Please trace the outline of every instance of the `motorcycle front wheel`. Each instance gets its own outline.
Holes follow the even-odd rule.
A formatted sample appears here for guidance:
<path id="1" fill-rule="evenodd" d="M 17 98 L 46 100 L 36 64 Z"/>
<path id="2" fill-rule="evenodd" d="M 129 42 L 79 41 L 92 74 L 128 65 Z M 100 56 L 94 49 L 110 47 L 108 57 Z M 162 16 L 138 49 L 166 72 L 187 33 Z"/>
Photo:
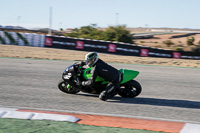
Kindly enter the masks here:
<path id="1" fill-rule="evenodd" d="M 120 89 L 118 93 L 121 97 L 123 97 L 132 98 L 137 96 L 141 93 L 142 89 L 142 88 L 139 82 L 135 81 L 136 80 L 132 80 L 130 81 L 125 83 L 121 85 Z"/>
<path id="2" fill-rule="evenodd" d="M 75 94 L 79 92 L 79 90 L 71 86 L 69 87 L 71 88 L 67 88 L 67 86 L 68 84 L 62 80 L 61 79 L 58 83 L 58 87 L 62 92 L 70 94 Z"/>

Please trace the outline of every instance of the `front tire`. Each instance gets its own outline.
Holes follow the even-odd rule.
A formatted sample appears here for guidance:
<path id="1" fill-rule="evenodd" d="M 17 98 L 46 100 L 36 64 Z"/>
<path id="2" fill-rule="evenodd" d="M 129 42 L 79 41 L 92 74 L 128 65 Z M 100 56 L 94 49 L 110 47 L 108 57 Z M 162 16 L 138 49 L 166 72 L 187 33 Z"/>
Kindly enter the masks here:
<path id="1" fill-rule="evenodd" d="M 142 88 L 139 82 L 135 81 L 136 80 L 132 80 L 130 81 L 125 83 L 121 85 L 120 90 L 118 93 L 121 97 L 132 98 L 137 96 L 141 93 L 142 89 Z"/>
<path id="2" fill-rule="evenodd" d="M 58 87 L 62 92 L 70 94 L 75 94 L 79 92 L 79 90 L 71 86 L 69 87 L 71 88 L 67 88 L 67 84 L 68 85 L 65 81 L 61 80 L 58 82 Z"/>

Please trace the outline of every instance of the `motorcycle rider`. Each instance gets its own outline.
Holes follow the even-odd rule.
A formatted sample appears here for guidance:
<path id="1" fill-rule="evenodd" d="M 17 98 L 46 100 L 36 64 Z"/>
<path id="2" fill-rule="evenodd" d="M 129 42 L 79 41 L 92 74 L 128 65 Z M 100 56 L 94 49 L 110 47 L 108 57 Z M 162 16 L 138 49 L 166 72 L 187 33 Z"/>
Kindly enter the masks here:
<path id="1" fill-rule="evenodd" d="M 121 73 L 115 68 L 109 65 L 99 58 L 97 52 L 89 52 L 89 53 L 85 55 L 85 62 L 86 63 L 82 62 L 82 65 L 86 64 L 89 67 L 93 67 L 93 69 L 91 71 L 91 78 L 86 81 L 82 81 L 80 84 L 83 86 L 93 86 L 93 85 L 95 82 L 96 77 L 99 76 L 103 78 L 104 80 L 109 81 L 108 85 L 107 85 L 105 90 L 101 92 L 101 94 L 99 96 L 100 99 L 104 101 L 105 101 L 109 98 L 111 98 L 115 95 L 116 95 L 118 90 L 120 87 L 121 77 Z"/>

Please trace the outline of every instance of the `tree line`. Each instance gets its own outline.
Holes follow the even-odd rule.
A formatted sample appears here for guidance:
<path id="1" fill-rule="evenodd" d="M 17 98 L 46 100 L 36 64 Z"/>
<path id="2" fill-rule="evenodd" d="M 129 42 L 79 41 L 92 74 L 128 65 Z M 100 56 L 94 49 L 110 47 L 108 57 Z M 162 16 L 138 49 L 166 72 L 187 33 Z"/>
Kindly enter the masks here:
<path id="1" fill-rule="evenodd" d="M 98 29 L 96 24 L 91 24 L 91 25 L 80 27 L 82 28 L 77 28 L 73 29 L 71 33 L 68 33 L 64 36 L 79 38 L 91 39 L 96 40 L 112 41 L 128 43 L 132 44 L 134 43 L 132 37 L 131 33 L 127 30 L 125 25 L 111 26 L 108 27 L 105 31 L 101 30 Z"/>

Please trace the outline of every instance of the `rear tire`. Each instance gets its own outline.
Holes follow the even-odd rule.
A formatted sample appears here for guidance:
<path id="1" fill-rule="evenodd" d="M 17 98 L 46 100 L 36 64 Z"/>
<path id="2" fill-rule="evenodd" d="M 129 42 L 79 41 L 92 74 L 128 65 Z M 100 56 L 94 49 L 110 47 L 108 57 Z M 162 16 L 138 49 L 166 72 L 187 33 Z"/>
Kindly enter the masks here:
<path id="1" fill-rule="evenodd" d="M 62 92 L 70 94 L 75 94 L 79 92 L 79 90 L 71 86 L 72 87 L 68 88 L 67 87 L 68 84 L 62 80 L 61 79 L 58 83 L 58 87 Z"/>
<path id="2" fill-rule="evenodd" d="M 121 85 L 120 89 L 121 90 L 117 93 L 122 97 L 132 98 L 137 96 L 141 93 L 142 89 L 142 88 L 139 82 L 135 81 L 136 80 L 132 80 L 130 81 L 125 83 Z"/>

